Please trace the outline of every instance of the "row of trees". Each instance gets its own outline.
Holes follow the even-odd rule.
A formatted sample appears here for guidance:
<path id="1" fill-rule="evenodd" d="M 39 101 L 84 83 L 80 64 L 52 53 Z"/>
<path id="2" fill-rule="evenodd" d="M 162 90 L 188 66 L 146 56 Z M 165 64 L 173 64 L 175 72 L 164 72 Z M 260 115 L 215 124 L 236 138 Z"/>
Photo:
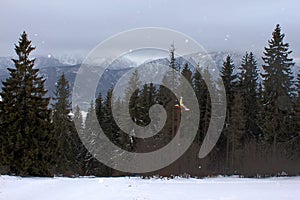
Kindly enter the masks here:
<path id="1" fill-rule="evenodd" d="M 58 81 L 53 98 L 54 102 L 50 110 L 49 99 L 45 97 L 44 79 L 38 76 L 38 69 L 34 68 L 34 60 L 29 59 L 29 55 L 34 49 L 24 32 L 15 48 L 18 58 L 13 60 L 15 68 L 9 68 L 10 76 L 3 84 L 0 106 L 0 145 L 0 167 L 1 173 L 7 173 L 21 175 L 50 176 L 55 174 L 72 175 L 88 175 L 109 176 L 126 174 L 107 167 L 100 163 L 86 149 L 78 136 L 93 144 L 102 139 L 97 134 L 98 122 L 110 140 L 123 149 L 134 152 L 149 152 L 160 148 L 169 143 L 178 131 L 180 119 L 180 113 L 174 112 L 174 106 L 178 101 L 173 93 L 167 88 L 161 85 L 149 84 L 141 85 L 138 71 L 134 72 L 129 82 L 129 86 L 125 93 L 125 100 L 129 101 L 130 116 L 133 122 L 141 126 L 149 125 L 150 121 L 148 113 L 151 106 L 157 103 L 163 105 L 167 112 L 167 118 L 166 123 L 160 132 L 151 138 L 142 139 L 131 136 L 121 130 L 116 123 L 112 113 L 112 103 L 120 109 L 116 109 L 119 118 L 124 114 L 122 110 L 124 102 L 120 99 L 112 99 L 112 89 L 103 97 L 101 93 L 91 104 L 84 121 L 79 107 L 71 114 L 70 92 L 70 85 L 63 74 Z M 291 68 L 294 64 L 290 56 L 289 45 L 283 41 L 284 37 L 278 24 L 265 50 L 263 58 L 264 62 L 263 71 L 259 70 L 255 57 L 252 52 L 246 53 L 242 60 L 241 66 L 235 66 L 229 55 L 225 60 L 221 72 L 222 80 L 226 89 L 227 109 L 225 122 L 221 137 L 213 151 L 204 159 L 197 159 L 198 152 L 207 131 L 211 116 L 211 103 L 210 94 L 202 76 L 208 80 L 212 78 L 208 68 L 201 68 L 201 73 L 188 63 L 181 67 L 174 56 L 175 50 L 173 46 L 170 50 L 170 66 L 172 73 L 165 74 L 163 82 L 171 83 L 174 88 L 180 90 L 181 85 L 181 79 L 175 72 L 180 72 L 192 86 L 197 97 L 200 110 L 200 118 L 197 136 L 193 144 L 183 156 L 174 163 L 165 168 L 147 175 L 158 174 L 169 176 L 173 174 L 190 174 L 196 176 L 202 176 L 221 173 L 228 174 L 237 173 L 248 176 L 253 176 L 259 174 L 269 175 L 284 171 L 294 175 L 300 172 L 300 76 L 294 78 Z M 74 121 L 82 126 L 75 128 Z M 97 114 L 97 120 L 93 116 L 93 112 Z M 98 145 L 90 145 L 96 149 Z M 183 94 L 185 89 L 181 88 Z"/>

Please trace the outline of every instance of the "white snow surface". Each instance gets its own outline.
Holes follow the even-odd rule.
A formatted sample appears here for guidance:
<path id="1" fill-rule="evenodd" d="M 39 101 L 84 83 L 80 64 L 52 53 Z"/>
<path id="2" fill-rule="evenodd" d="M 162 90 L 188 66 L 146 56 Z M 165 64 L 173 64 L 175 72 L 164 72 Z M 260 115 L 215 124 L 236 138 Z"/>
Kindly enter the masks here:
<path id="1" fill-rule="evenodd" d="M 88 200 L 144 200 L 236 200 L 300 200 L 300 177 L 286 177 L 259 179 L 252 179 L 232 177 L 223 177 L 199 179 L 185 179 L 181 178 L 169 179 L 143 179 L 135 177 L 107 178 L 95 178 L 91 177 L 73 178 L 38 178 L 34 177 L 30 178 L 25 178 L 9 176 L 0 176 L 0 199 L 3 200 Z"/>

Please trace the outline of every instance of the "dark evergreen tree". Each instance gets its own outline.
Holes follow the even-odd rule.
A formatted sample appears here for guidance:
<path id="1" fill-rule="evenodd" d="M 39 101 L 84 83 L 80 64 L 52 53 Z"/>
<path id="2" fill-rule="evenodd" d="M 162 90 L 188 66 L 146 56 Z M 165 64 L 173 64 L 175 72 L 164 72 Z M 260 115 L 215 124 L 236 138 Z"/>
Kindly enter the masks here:
<path id="1" fill-rule="evenodd" d="M 99 93 L 98 97 L 97 97 L 95 106 L 95 110 L 97 117 L 97 118 L 100 124 L 102 122 L 104 117 L 103 98 L 101 93 Z"/>
<path id="2" fill-rule="evenodd" d="M 98 146 L 103 144 L 101 141 L 99 129 L 99 124 L 96 113 L 94 101 L 92 100 L 91 100 L 89 109 L 88 110 L 85 121 L 85 125 L 82 139 L 86 142 L 84 142 L 87 148 L 88 146 L 89 152 L 85 154 L 85 174 L 89 175 L 104 176 L 110 175 L 108 171 L 108 168 L 101 163 L 96 159 L 97 155 L 97 154 L 106 153 L 99 150 L 102 147 Z M 101 126 L 102 130 L 104 127 Z"/>
<path id="3" fill-rule="evenodd" d="M 113 116 L 112 111 L 112 89 L 109 89 L 107 93 L 105 98 L 102 103 L 102 111 L 99 113 L 98 118 L 100 115 L 100 122 L 102 129 L 103 127 L 104 132 L 110 140 L 121 147 L 122 147 L 123 143 L 122 142 L 122 137 L 128 137 L 128 134 L 124 135 L 116 123 L 114 117 L 116 117 L 116 121 L 119 121 L 119 116 L 120 118 L 122 114 L 122 110 L 121 108 L 122 102 L 119 100 L 113 103 L 116 108 L 116 116 Z M 99 100 L 97 100 L 97 104 L 101 104 Z M 98 109 L 101 106 L 97 105 Z M 101 96 L 99 95 L 98 99 Z"/>
<path id="4" fill-rule="evenodd" d="M 277 152 L 276 151 L 276 146 L 278 142 L 283 142 L 287 140 L 286 136 L 288 135 L 288 126 L 287 126 L 290 113 L 291 105 L 291 101 L 294 94 L 293 79 L 291 68 L 294 64 L 293 59 L 288 57 L 291 52 L 289 49 L 289 44 L 283 41 L 285 35 L 281 33 L 281 29 L 279 25 L 275 25 L 277 26 L 272 34 L 272 39 L 268 42 L 269 47 L 265 47 L 264 58 L 263 56 L 264 63 L 263 68 L 265 72 L 262 75 L 263 79 L 264 93 L 264 101 L 265 115 L 264 132 L 266 140 L 271 142 L 273 146 L 273 153 Z"/>
<path id="5" fill-rule="evenodd" d="M 298 72 L 297 85 L 298 93 L 295 104 L 294 105 L 294 110 L 293 115 L 292 126 L 293 134 L 291 135 L 290 142 L 292 148 L 290 154 L 299 158 L 300 160 L 300 72 Z"/>
<path id="6" fill-rule="evenodd" d="M 202 92 L 203 90 L 203 97 L 202 95 L 203 101 L 202 99 L 203 103 L 204 107 L 203 106 L 204 112 L 204 118 L 203 131 L 204 135 L 207 131 L 209 126 L 211 115 L 211 101 L 210 94 L 206 85 L 201 86 L 203 87 Z M 210 73 L 209 72 L 207 67 L 205 70 L 204 68 L 204 72 L 203 74 L 209 82 L 212 82 L 212 78 Z"/>
<path id="7" fill-rule="evenodd" d="M 134 70 L 133 74 L 128 83 L 128 87 L 126 88 L 125 97 L 125 102 L 129 102 L 129 113 L 133 122 L 136 123 L 138 122 L 139 111 L 137 105 L 138 104 L 139 90 L 138 88 L 141 86 L 140 81 L 140 76 L 137 70 Z M 134 133 L 133 126 L 131 129 L 131 133 L 133 131 Z M 128 124 L 132 122 L 127 122 Z"/>
<path id="8" fill-rule="evenodd" d="M 56 173 L 60 173 L 68 175 L 73 175 L 81 173 L 80 171 L 81 167 L 81 163 L 78 159 L 80 156 L 82 148 L 81 142 L 73 121 L 73 115 L 71 111 L 71 106 L 70 97 L 71 91 L 69 83 L 64 74 L 59 78 L 56 86 L 53 99 L 55 103 L 52 106 L 53 114 L 53 118 L 54 132 L 57 138 L 58 143 L 56 155 L 57 162 Z"/>
<path id="9" fill-rule="evenodd" d="M 153 102 L 153 93 L 150 92 L 150 87 L 152 87 L 153 89 L 153 84 L 151 84 L 152 86 L 147 85 L 149 84 L 144 84 L 140 92 L 139 97 L 138 104 L 134 105 L 137 106 L 138 106 L 138 114 L 137 118 L 140 119 L 136 122 L 141 126 L 145 126 L 150 123 L 150 119 L 148 113 L 149 109 Z M 155 88 L 154 89 L 155 91 Z"/>
<path id="10" fill-rule="evenodd" d="M 92 175 L 88 173 L 88 166 L 89 162 L 90 154 L 84 145 L 81 141 L 81 138 L 84 138 L 84 122 L 82 113 L 79 106 L 78 105 L 75 108 L 75 110 L 74 114 L 73 121 L 76 125 L 76 130 L 78 134 L 80 137 L 80 141 L 77 148 L 78 150 L 78 154 L 76 157 L 76 158 L 78 161 L 79 166 L 82 169 L 78 170 L 78 173 L 82 173 L 82 175 Z"/>
<path id="11" fill-rule="evenodd" d="M 177 62 L 175 56 L 175 48 L 172 44 L 169 50 L 169 66 L 172 70 L 164 74 L 164 76 L 162 81 L 163 85 L 160 86 L 158 92 L 158 98 L 160 102 L 164 107 L 167 112 L 167 120 L 165 126 L 163 130 L 165 143 L 168 143 L 172 137 L 176 134 L 176 126 L 177 122 L 175 106 L 178 102 L 178 100 L 174 94 L 175 93 L 180 94 L 178 93 L 180 81 L 180 71 L 180 67 Z M 169 85 L 169 88 L 165 87 L 165 85 Z"/>
<path id="12" fill-rule="evenodd" d="M 157 124 L 155 123 L 160 119 L 155 119 L 157 118 L 159 114 L 154 116 L 154 118 L 150 119 L 149 112 L 152 105 L 156 104 L 157 98 L 157 90 L 154 84 L 150 83 L 151 84 L 144 84 L 142 88 L 139 93 L 138 98 L 137 104 L 134 106 L 137 106 L 138 114 L 137 119 L 137 124 L 140 126 L 148 126 L 147 130 L 155 130 Z M 136 143 L 136 150 L 139 152 L 151 151 L 161 144 L 161 139 L 162 141 L 161 133 L 160 135 L 159 133 L 154 136 L 150 138 L 145 139 L 143 138 L 137 138 L 135 139 Z M 151 121 L 153 125 L 149 126 L 148 127 Z"/>
<path id="13" fill-rule="evenodd" d="M 230 111 L 230 107 L 232 104 L 234 93 L 235 89 L 236 91 L 237 79 L 237 74 L 234 73 L 234 69 L 235 67 L 233 62 L 230 56 L 227 56 L 225 62 L 224 60 L 223 66 L 221 70 L 221 76 L 223 80 L 224 85 L 226 92 L 228 109 L 226 110 Z"/>
<path id="14" fill-rule="evenodd" d="M 74 115 L 74 119 L 73 119 L 75 123 L 79 125 L 77 128 L 77 131 L 81 134 L 82 134 L 84 127 L 83 116 L 79 106 L 77 105 L 75 109 Z"/>
<path id="15" fill-rule="evenodd" d="M 261 81 L 258 85 L 257 92 L 257 98 L 256 102 L 257 108 L 257 116 L 256 114 L 257 120 L 256 124 L 258 128 L 258 137 L 257 135 L 258 142 L 262 143 L 266 141 L 264 140 L 263 135 L 263 130 L 265 118 L 264 103 L 264 93 L 262 84 Z"/>
<path id="16" fill-rule="evenodd" d="M 245 113 L 247 116 L 246 128 L 248 137 L 255 136 L 259 135 L 259 129 L 257 124 L 258 122 L 258 115 L 257 117 L 259 110 L 258 102 L 259 104 L 257 88 L 258 90 L 258 76 L 257 61 L 256 61 L 252 52 L 248 53 L 243 57 L 241 66 L 240 71 L 239 84 L 239 88 L 245 102 Z"/>
<path id="17" fill-rule="evenodd" d="M 198 71 L 200 70 L 198 67 L 198 70 L 196 70 L 192 77 L 193 83 L 192 83 L 196 96 L 197 97 L 200 111 L 200 116 L 199 127 L 196 140 L 200 145 L 204 137 L 204 129 L 203 131 L 204 123 L 204 119 L 206 103 L 206 99 L 204 96 L 206 93 L 204 88 L 206 86 L 200 72 Z"/>
<path id="18" fill-rule="evenodd" d="M 172 44 L 169 50 L 169 56 L 170 60 L 169 63 L 169 67 L 177 71 L 181 70 L 180 69 L 180 67 L 177 62 L 175 56 L 175 48 L 174 44 Z"/>
<path id="19" fill-rule="evenodd" d="M 53 138 L 51 119 L 51 112 L 48 108 L 49 98 L 44 97 L 47 91 L 44 87 L 45 79 L 38 75 L 39 69 L 34 68 L 35 59 L 30 59 L 30 54 L 35 48 L 27 38 L 27 34 L 23 32 L 20 37 L 18 45 L 15 45 L 15 51 L 18 57 L 12 60 L 15 66 L 14 68 L 8 68 L 10 75 L 3 83 L 2 91 L 0 95 L 3 98 L 0 104 L 1 120 L 1 144 L 3 153 L 0 161 L 9 166 L 11 173 L 24 176 L 50 176 L 53 168 L 53 150 L 56 142 Z"/>
<path id="20" fill-rule="evenodd" d="M 185 78 L 192 86 L 192 80 L 193 74 L 190 68 L 189 67 L 188 63 L 185 63 L 184 67 L 181 72 L 182 76 L 185 77 Z"/>
<path id="21" fill-rule="evenodd" d="M 226 60 L 223 64 L 223 66 L 221 70 L 221 74 L 226 92 L 227 107 L 225 123 L 225 128 L 224 126 L 223 132 L 225 133 L 226 139 L 226 165 L 228 168 L 229 164 L 230 139 L 231 140 L 228 130 L 228 129 L 230 125 L 230 121 L 232 108 L 234 96 L 234 93 L 236 89 L 237 83 L 237 76 L 238 75 L 234 74 L 234 69 L 235 67 L 232 60 L 228 55 L 226 59 Z"/>
<path id="22" fill-rule="evenodd" d="M 138 70 L 134 70 L 129 80 L 128 85 L 125 92 L 125 102 L 121 102 L 122 104 L 128 101 L 129 105 L 129 114 L 131 116 L 125 116 L 125 112 L 126 113 L 124 109 L 128 109 L 125 105 L 121 106 L 122 108 L 121 107 L 120 117 L 123 117 L 122 123 L 124 127 L 127 127 L 127 131 L 130 131 L 127 133 L 123 133 L 120 138 L 121 140 L 122 147 L 128 150 L 134 151 L 136 148 L 136 141 L 134 136 L 131 136 L 136 134 L 136 131 L 132 125 L 134 123 L 139 125 L 140 116 L 141 112 L 138 105 L 139 103 L 139 89 L 141 86 L 140 80 L 140 76 L 138 72 Z M 128 134 L 130 133 L 131 135 Z"/>
<path id="23" fill-rule="evenodd" d="M 235 93 L 232 107 L 232 111 L 230 121 L 230 125 L 228 129 L 228 131 L 230 151 L 231 156 L 230 157 L 230 165 L 232 170 L 234 170 L 237 165 L 236 160 L 236 150 L 242 147 L 243 143 L 242 139 L 245 135 L 246 131 L 246 119 L 245 106 L 243 97 L 239 91 Z"/>

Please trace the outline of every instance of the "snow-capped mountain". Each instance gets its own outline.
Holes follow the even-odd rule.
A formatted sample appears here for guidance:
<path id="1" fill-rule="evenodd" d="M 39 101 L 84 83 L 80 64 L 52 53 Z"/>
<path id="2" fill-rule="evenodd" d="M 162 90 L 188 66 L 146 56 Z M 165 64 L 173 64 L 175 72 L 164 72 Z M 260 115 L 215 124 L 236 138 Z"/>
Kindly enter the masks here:
<path id="1" fill-rule="evenodd" d="M 55 89 L 55 85 L 59 77 L 64 73 L 66 77 L 69 81 L 72 89 L 78 70 L 82 64 L 69 65 L 61 62 L 57 59 L 51 56 L 36 56 L 35 67 L 39 68 L 40 75 L 46 79 L 45 85 L 48 92 L 48 96 L 52 97 Z M 99 85 L 97 89 L 97 94 L 100 92 L 104 94 L 110 88 L 111 88 L 122 75 L 131 68 L 138 65 L 134 62 L 125 58 L 120 58 L 113 61 L 110 59 L 105 60 L 106 64 L 111 63 L 101 79 L 98 85 Z M 14 66 L 12 61 L 12 57 L 0 57 L 0 91 L 2 86 L 2 81 L 9 77 L 9 74 L 7 68 L 13 68 Z"/>
<path id="2" fill-rule="evenodd" d="M 48 91 L 48 96 L 52 96 L 55 88 L 55 84 L 59 77 L 64 73 L 66 77 L 69 81 L 72 88 L 77 74 L 81 64 L 76 64 L 72 65 L 63 63 L 58 59 L 51 56 L 37 56 L 35 63 L 35 66 L 40 69 L 40 74 L 46 78 L 46 82 L 45 84 Z M 109 59 L 111 58 L 100 60 L 106 65 L 110 64 L 101 78 L 98 84 L 97 90 L 97 94 L 101 92 L 105 96 L 106 92 L 115 85 L 120 78 L 122 76 L 131 69 L 138 66 L 136 62 L 127 58 L 122 57 L 115 60 Z M 224 61 L 228 55 L 230 55 L 237 69 L 241 65 L 241 61 L 244 54 L 240 53 L 232 52 L 212 52 L 208 54 L 212 59 L 218 69 L 221 69 Z M 3 81 L 9 76 L 7 68 L 14 66 L 12 60 L 11 62 L 11 57 L 0 57 L 0 80 Z M 156 65 L 154 64 L 166 65 L 170 64 L 168 58 L 162 58 L 154 60 L 149 60 L 145 61 L 142 65 L 147 64 Z M 186 56 L 182 57 L 177 57 L 176 60 L 181 69 L 187 61 Z M 298 73 L 299 68 L 298 64 L 293 67 L 294 76 Z M 260 69 L 262 65 L 262 59 L 256 55 L 257 61 Z M 186 55 L 188 56 L 196 57 L 200 54 L 196 53 L 197 54 Z M 2 87 L 2 82 L 0 82 L 0 87 Z"/>

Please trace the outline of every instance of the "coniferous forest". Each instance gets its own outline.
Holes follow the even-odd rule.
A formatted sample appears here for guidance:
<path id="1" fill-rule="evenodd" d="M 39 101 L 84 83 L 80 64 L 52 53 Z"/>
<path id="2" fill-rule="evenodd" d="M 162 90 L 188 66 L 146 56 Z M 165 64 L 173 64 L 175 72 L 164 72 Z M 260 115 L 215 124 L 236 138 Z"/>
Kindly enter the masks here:
<path id="1" fill-rule="evenodd" d="M 99 139 L 95 133 L 99 122 L 109 140 L 127 151 L 136 152 L 148 152 L 162 147 L 170 142 L 176 133 L 178 116 L 173 116 L 174 102 L 179 100 L 164 86 L 152 84 L 141 85 L 139 72 L 134 73 L 129 82 L 129 86 L 125 92 L 125 98 L 130 99 L 129 109 L 132 120 L 141 127 L 151 123 L 148 113 L 151 106 L 158 103 L 165 107 L 169 118 L 160 132 L 156 135 L 146 140 L 136 138 L 125 133 L 119 128 L 114 119 L 111 108 L 112 90 L 108 91 L 105 95 L 99 94 L 95 101 L 91 100 L 86 119 L 82 115 L 81 108 L 77 106 L 75 112 L 71 107 L 71 85 L 63 73 L 57 82 L 52 99 L 46 97 L 45 78 L 39 75 L 39 69 L 35 67 L 35 60 L 30 57 L 35 48 L 24 31 L 15 47 L 16 58 L 12 59 L 14 67 L 8 69 L 10 77 L 3 81 L 0 105 L 0 173 L 5 174 L 25 176 L 121 176 L 134 175 L 112 169 L 99 162 L 85 147 L 81 141 L 80 136 L 91 143 Z M 299 175 L 300 171 L 300 72 L 293 73 L 292 68 L 295 64 L 289 44 L 285 42 L 285 36 L 280 26 L 276 25 L 261 55 L 256 55 L 250 50 L 241 57 L 242 63 L 239 67 L 234 63 L 230 54 L 223 62 L 221 73 L 226 92 L 227 110 L 224 127 L 217 144 L 207 157 L 201 159 L 197 157 L 201 145 L 207 131 L 211 116 L 211 105 L 210 94 L 201 74 L 209 75 L 206 68 L 200 73 L 187 63 L 182 68 L 177 62 L 174 48 L 170 48 L 169 67 L 176 71 L 181 73 L 192 86 L 198 100 L 200 111 L 200 117 L 197 135 L 192 145 L 180 158 L 170 165 L 157 171 L 139 175 L 145 177 L 156 175 L 172 177 L 177 175 L 197 177 L 234 174 L 246 177 L 262 177 L 284 175 Z M 166 74 L 163 81 L 169 81 L 175 79 L 171 74 Z M 257 57 L 264 61 L 262 66 L 258 65 Z M 80 129 L 76 129 L 74 122 L 81 125 Z M 95 111 L 97 120 L 92 116 Z M 140 90 L 133 90 L 137 85 Z M 121 108 L 118 114 L 123 115 Z M 121 105 L 122 101 L 114 103 Z"/>

